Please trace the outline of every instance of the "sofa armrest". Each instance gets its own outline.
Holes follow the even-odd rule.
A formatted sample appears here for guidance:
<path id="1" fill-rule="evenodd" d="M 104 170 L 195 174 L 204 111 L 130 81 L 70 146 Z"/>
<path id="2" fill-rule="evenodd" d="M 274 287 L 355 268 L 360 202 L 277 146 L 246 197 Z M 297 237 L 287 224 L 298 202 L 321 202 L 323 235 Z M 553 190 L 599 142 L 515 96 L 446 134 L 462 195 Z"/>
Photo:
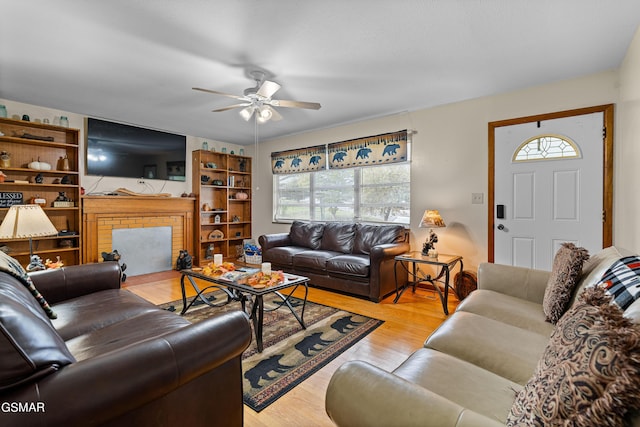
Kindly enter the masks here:
<path id="1" fill-rule="evenodd" d="M 109 289 L 118 289 L 121 285 L 121 272 L 119 264 L 113 260 L 109 262 L 95 263 L 79 265 L 67 266 L 57 269 L 52 269 L 30 273 L 30 276 L 36 287 L 51 304 L 62 301 L 96 292 Z"/>
<path id="2" fill-rule="evenodd" d="M 383 297 L 396 290 L 395 283 L 397 279 L 398 285 L 400 288 L 407 283 L 408 278 L 407 271 L 400 269 L 395 272 L 395 256 L 408 252 L 410 247 L 409 242 L 402 242 L 398 243 L 384 244 L 377 245 L 372 247 L 369 255 L 370 259 L 370 281 L 369 298 L 373 301 L 379 302 Z"/>
<path id="3" fill-rule="evenodd" d="M 259 244 L 262 250 L 264 251 L 270 248 L 284 246 L 288 246 L 292 244 L 290 238 L 289 233 L 277 233 L 264 235 L 259 236 Z"/>
<path id="4" fill-rule="evenodd" d="M 51 425 L 80 426 L 99 425 L 109 420 L 117 418 L 160 399 L 167 399 L 167 395 L 219 367 L 229 369 L 225 364 L 233 359 L 237 359 L 237 364 L 233 365 L 237 372 L 230 372 L 229 380 L 241 382 L 241 369 L 240 356 L 251 342 L 251 331 L 248 317 L 242 311 L 233 311 L 118 350 L 71 364 L 33 384 L 17 391 L 11 395 L 11 401 L 32 402 L 42 402 L 46 410 L 43 414 L 33 413 L 28 416 L 42 417 L 40 424 L 22 414 L 24 425 Z M 197 396 L 197 390 L 193 398 L 203 398 L 203 410 L 211 396 Z M 181 402 L 172 402 L 177 408 Z"/>
<path id="5" fill-rule="evenodd" d="M 478 289 L 490 290 L 534 302 L 539 303 L 543 302 L 544 294 L 550 274 L 550 272 L 545 271 L 499 264 L 487 263 L 481 263 L 478 268 Z"/>
<path id="6" fill-rule="evenodd" d="M 401 242 L 399 243 L 381 244 L 372 247 L 370 253 L 370 260 L 371 264 L 379 263 L 384 260 L 391 258 L 395 258 L 395 256 L 403 254 L 409 251 L 410 247 L 409 242 Z"/>
<path id="7" fill-rule="evenodd" d="M 504 425 L 467 409 L 439 395 L 416 384 L 362 361 L 352 361 L 344 364 L 332 375 L 326 394 L 325 411 L 337 426 L 363 427 L 380 426 L 425 426 L 442 427 L 499 426 Z"/>

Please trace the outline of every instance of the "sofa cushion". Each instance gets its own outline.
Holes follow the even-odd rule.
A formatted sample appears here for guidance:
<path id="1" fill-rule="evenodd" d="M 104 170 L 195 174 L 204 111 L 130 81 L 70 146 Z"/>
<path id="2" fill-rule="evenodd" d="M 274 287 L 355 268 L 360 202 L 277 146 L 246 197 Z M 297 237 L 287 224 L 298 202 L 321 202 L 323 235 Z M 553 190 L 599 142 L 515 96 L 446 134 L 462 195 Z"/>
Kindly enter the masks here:
<path id="1" fill-rule="evenodd" d="M 625 425 L 625 413 L 640 409 L 640 327 L 622 316 L 622 311 L 611 303 L 611 298 L 599 287 L 593 287 L 584 291 L 577 302 L 560 320 L 531 378 L 518 394 L 508 417 L 508 425 L 555 425 L 612 426 Z"/>
<path id="2" fill-rule="evenodd" d="M 439 351 L 469 362 L 473 364 L 519 384 L 524 385 L 530 377 L 548 342 L 549 335 L 540 334 L 475 314 L 463 312 L 456 312 L 445 322 L 432 333 L 425 343 L 425 347 Z"/>
<path id="3" fill-rule="evenodd" d="M 327 260 L 335 256 L 340 255 L 340 253 L 331 251 L 317 250 L 311 251 L 307 250 L 296 254 L 293 258 L 293 267 L 297 269 L 304 269 L 325 272 L 326 268 Z"/>
<path id="4" fill-rule="evenodd" d="M 481 289 L 473 292 L 463 301 L 458 306 L 456 311 L 462 311 L 477 314 L 489 318 L 514 326 L 548 336 L 549 337 L 555 326 L 546 321 L 541 304 L 533 302 L 502 293 L 490 290 Z"/>
<path id="5" fill-rule="evenodd" d="M 273 247 L 268 250 L 263 252 L 262 262 L 269 262 L 275 265 L 280 265 L 286 267 L 293 267 L 293 257 L 297 254 L 303 252 L 308 251 L 309 248 L 297 246 L 283 246 L 279 247 Z"/>
<path id="6" fill-rule="evenodd" d="M 577 247 L 572 243 L 563 243 L 555 256 L 550 277 L 545 292 L 543 302 L 543 309 L 547 320 L 555 325 L 568 307 L 571 297 L 582 272 L 583 264 L 589 257 L 588 251 L 583 248 Z"/>
<path id="7" fill-rule="evenodd" d="M 324 227 L 320 248 L 320 249 L 344 253 L 351 253 L 353 248 L 356 228 L 356 225 L 352 223 L 348 224 L 338 223 L 327 223 Z"/>
<path id="8" fill-rule="evenodd" d="M 78 361 L 87 360 L 102 355 L 111 351 L 118 350 L 130 345 L 138 343 L 147 339 L 158 337 L 172 331 L 191 325 L 189 321 L 172 312 L 151 306 L 152 310 L 124 319 L 118 322 L 107 324 L 78 336 L 67 341 L 68 348 Z"/>
<path id="9" fill-rule="evenodd" d="M 431 391 L 461 406 L 472 410 L 503 423 L 513 403 L 515 393 L 522 389 L 521 385 L 479 367 L 473 364 L 444 353 L 424 348 L 416 351 L 397 368 L 392 372 L 397 376 Z M 423 425 L 430 425 L 427 421 Z"/>
<path id="10" fill-rule="evenodd" d="M 405 237 L 405 230 L 404 226 L 397 225 L 380 225 L 382 226 L 357 224 L 356 229 L 355 243 L 353 251 L 354 254 L 370 254 L 372 248 L 377 245 L 402 242 Z"/>
<path id="11" fill-rule="evenodd" d="M 109 289 L 62 301 L 54 306 L 59 317 L 51 322 L 61 337 L 66 341 L 79 336 L 87 334 L 93 331 L 140 315 L 147 312 L 159 310 L 154 305 L 128 290 L 120 289 Z M 115 311 L 113 307 L 119 308 Z"/>
<path id="12" fill-rule="evenodd" d="M 326 261 L 326 269 L 329 274 L 354 276 L 364 278 L 369 277 L 370 271 L 370 258 L 365 255 L 346 255 L 341 255 L 335 256 Z"/>
<path id="13" fill-rule="evenodd" d="M 23 284 L 14 277 L 4 273 L 0 273 L 0 358 L 2 365 L 0 376 L 0 390 L 39 378 L 75 361 L 65 344 L 40 306 Z"/>
<path id="14" fill-rule="evenodd" d="M 612 296 L 614 303 L 619 306 L 622 310 L 626 310 L 630 305 L 640 297 L 640 257 L 636 256 L 629 256 L 616 261 L 605 273 L 602 278 L 602 286 L 606 289 L 606 293 Z"/>
<path id="15" fill-rule="evenodd" d="M 290 238 L 293 245 L 314 249 L 319 249 L 323 233 L 324 224 L 320 223 L 307 223 L 299 221 L 294 221 L 291 226 L 290 231 Z"/>

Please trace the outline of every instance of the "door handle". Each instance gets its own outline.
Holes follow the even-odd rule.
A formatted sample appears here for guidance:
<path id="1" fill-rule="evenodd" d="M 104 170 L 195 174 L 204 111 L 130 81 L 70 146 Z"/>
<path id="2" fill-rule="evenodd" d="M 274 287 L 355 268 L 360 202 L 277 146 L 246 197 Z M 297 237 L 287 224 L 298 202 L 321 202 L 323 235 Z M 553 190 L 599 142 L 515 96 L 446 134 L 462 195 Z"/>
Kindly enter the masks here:
<path id="1" fill-rule="evenodd" d="M 502 230 L 501 231 L 505 229 L 505 226 L 502 224 L 500 224 L 497 226 L 498 230 Z"/>

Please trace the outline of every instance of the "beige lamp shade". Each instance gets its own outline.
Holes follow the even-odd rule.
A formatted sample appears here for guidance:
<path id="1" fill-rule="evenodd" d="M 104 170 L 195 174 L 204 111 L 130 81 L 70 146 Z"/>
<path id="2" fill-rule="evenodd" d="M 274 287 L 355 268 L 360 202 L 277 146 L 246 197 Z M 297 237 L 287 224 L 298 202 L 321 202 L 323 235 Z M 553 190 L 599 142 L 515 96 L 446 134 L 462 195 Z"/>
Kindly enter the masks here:
<path id="1" fill-rule="evenodd" d="M 438 210 L 425 210 L 421 221 L 419 227 L 422 228 L 432 228 L 447 227 L 443 219 L 440 215 Z"/>
<path id="2" fill-rule="evenodd" d="M 0 239 L 15 239 L 40 237 L 55 235 L 59 232 L 39 205 L 15 205 L 10 207 L 9 211 L 0 225 Z"/>

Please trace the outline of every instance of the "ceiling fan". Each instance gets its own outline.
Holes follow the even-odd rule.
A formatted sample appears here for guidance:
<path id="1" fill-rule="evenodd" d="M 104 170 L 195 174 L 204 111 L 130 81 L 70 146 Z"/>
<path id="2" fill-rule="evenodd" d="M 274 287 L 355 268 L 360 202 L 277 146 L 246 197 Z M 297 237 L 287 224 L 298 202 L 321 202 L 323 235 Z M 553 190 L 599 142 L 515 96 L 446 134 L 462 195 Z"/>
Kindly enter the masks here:
<path id="1" fill-rule="evenodd" d="M 261 71 L 252 71 L 248 74 L 256 81 L 256 86 L 244 90 L 244 95 L 240 96 L 212 90 L 195 87 L 191 89 L 200 91 L 233 98 L 243 102 L 211 111 L 220 112 L 242 107 L 239 113 L 242 118 L 248 122 L 255 112 L 257 123 L 264 123 L 270 120 L 278 121 L 282 119 L 282 115 L 278 113 L 274 107 L 298 108 L 318 110 L 322 107 L 319 103 L 287 100 L 283 100 L 273 99 L 272 97 L 281 87 L 278 83 L 265 79 L 265 73 Z"/>

